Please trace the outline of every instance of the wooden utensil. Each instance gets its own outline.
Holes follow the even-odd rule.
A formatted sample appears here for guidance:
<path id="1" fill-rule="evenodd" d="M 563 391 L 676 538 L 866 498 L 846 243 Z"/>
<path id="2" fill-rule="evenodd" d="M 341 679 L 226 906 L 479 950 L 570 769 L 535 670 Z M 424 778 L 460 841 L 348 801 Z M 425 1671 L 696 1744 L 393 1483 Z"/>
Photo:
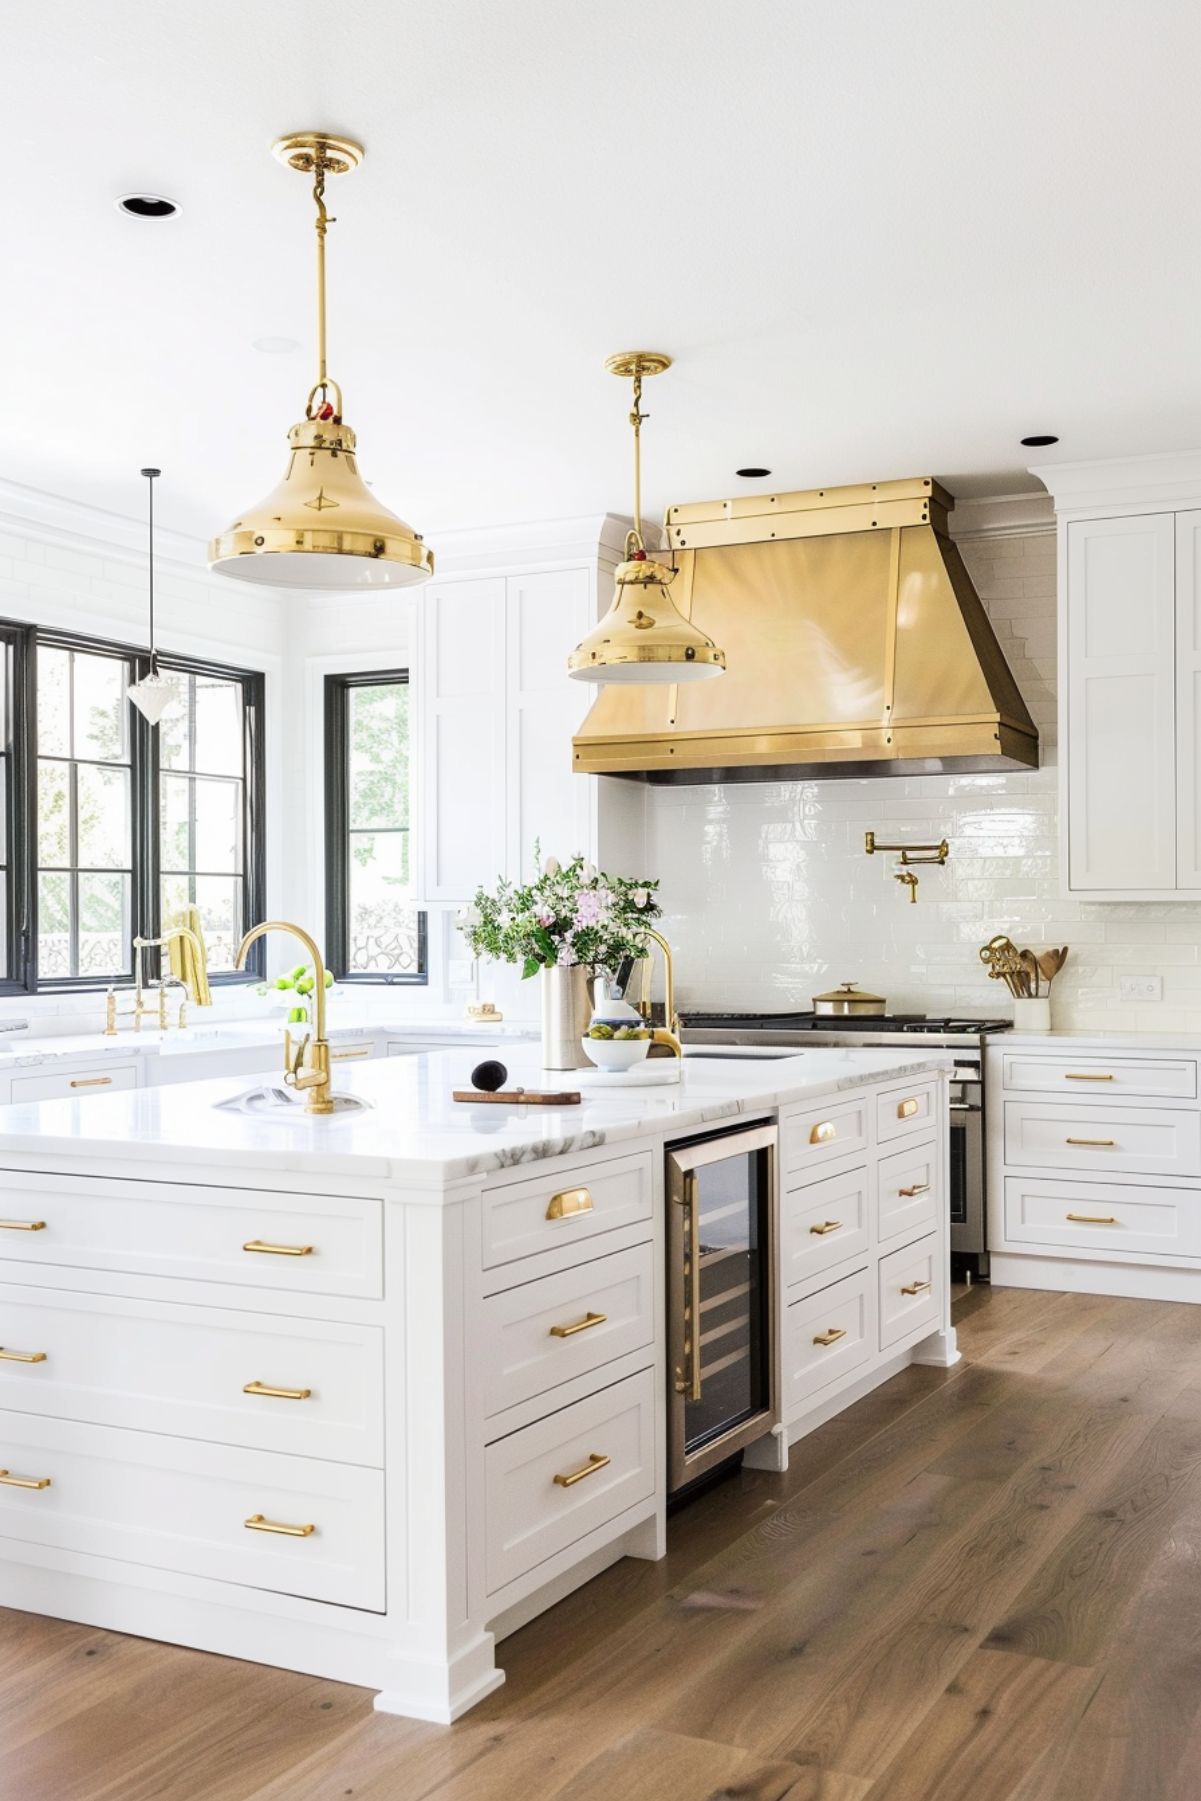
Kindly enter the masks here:
<path id="1" fill-rule="evenodd" d="M 1053 948 L 1041 953 L 1038 959 L 1040 969 L 1048 987 L 1063 967 L 1067 960 L 1069 947 L 1065 946 L 1060 949 Z"/>
<path id="2" fill-rule="evenodd" d="M 1041 972 L 1038 958 L 1034 952 L 1027 947 L 1018 952 L 1027 991 L 1026 998 L 1038 998 L 1040 989 Z"/>
<path id="3" fill-rule="evenodd" d="M 452 1101 L 471 1104 L 498 1104 L 510 1106 L 567 1106 L 580 1104 L 582 1097 L 580 1091 L 544 1091 L 528 1090 L 520 1087 L 510 1091 L 452 1090 Z"/>

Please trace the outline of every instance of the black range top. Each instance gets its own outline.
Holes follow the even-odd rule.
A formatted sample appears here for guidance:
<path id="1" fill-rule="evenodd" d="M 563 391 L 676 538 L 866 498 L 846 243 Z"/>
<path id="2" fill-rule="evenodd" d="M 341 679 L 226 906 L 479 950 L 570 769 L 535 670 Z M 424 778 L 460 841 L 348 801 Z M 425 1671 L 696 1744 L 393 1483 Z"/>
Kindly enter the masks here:
<path id="1" fill-rule="evenodd" d="M 986 1035 L 1012 1029 L 1012 1022 L 1004 1019 L 909 1014 L 873 1015 L 819 1015 L 811 1012 L 751 1013 L 704 1012 L 681 1010 L 681 1025 L 685 1030 L 787 1033 L 816 1033 L 820 1032 L 940 1034 L 962 1036 Z"/>

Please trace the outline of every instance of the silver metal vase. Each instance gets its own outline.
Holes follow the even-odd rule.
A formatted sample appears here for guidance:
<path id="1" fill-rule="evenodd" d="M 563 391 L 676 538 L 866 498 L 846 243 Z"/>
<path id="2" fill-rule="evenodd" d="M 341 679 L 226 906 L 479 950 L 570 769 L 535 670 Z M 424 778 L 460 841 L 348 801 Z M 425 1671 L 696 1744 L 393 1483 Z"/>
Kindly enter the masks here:
<path id="1" fill-rule="evenodd" d="M 540 975 L 542 1047 L 543 1067 L 549 1070 L 566 1070 L 589 1067 L 590 1063 L 580 1044 L 590 1022 L 592 1006 L 588 971 L 584 965 L 544 967 Z"/>

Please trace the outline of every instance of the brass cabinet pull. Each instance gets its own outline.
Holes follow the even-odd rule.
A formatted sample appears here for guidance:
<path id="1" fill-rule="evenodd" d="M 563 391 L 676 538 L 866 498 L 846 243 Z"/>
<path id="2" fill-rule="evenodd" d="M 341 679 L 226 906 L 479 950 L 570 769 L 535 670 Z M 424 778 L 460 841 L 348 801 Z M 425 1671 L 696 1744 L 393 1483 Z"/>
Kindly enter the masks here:
<path id="1" fill-rule="evenodd" d="M 244 1385 L 243 1393 L 249 1396 L 276 1398 L 301 1401 L 311 1398 L 312 1392 L 311 1388 L 292 1388 L 272 1386 L 255 1380 Z"/>
<path id="2" fill-rule="evenodd" d="M 27 1490 L 44 1490 L 52 1486 L 52 1478 L 44 1478 L 22 1477 L 15 1475 L 6 1469 L 0 1469 L 0 1484 Z"/>
<path id="3" fill-rule="evenodd" d="M 73 1088 L 80 1088 L 94 1086 L 111 1085 L 113 1078 L 107 1075 L 98 1077 L 86 1078 L 70 1078 L 69 1086 Z"/>
<path id="4" fill-rule="evenodd" d="M 1072 1212 L 1068 1212 L 1065 1217 L 1070 1221 L 1077 1223 L 1087 1223 L 1097 1225 L 1114 1225 L 1118 1223 L 1116 1216 L 1091 1216 Z"/>
<path id="5" fill-rule="evenodd" d="M 819 1224 L 811 1225 L 809 1231 L 811 1235 L 825 1235 L 842 1227 L 842 1221 L 826 1221 Z"/>
<path id="6" fill-rule="evenodd" d="M 554 1325 L 549 1330 L 549 1335 L 561 1339 L 566 1339 L 606 1322 L 608 1317 L 603 1313 L 597 1313 L 589 1310 L 584 1318 L 566 1325 Z"/>
<path id="7" fill-rule="evenodd" d="M 1065 1072 L 1064 1079 L 1077 1081 L 1112 1082 L 1117 1078 L 1111 1073 L 1087 1073 Z"/>
<path id="8" fill-rule="evenodd" d="M 0 1229 L 35 1232 L 46 1229 L 46 1222 L 42 1220 L 28 1221 L 6 1220 L 0 1220 Z"/>
<path id="9" fill-rule="evenodd" d="M 908 1097 L 897 1104 L 896 1115 L 898 1119 L 905 1119 L 914 1116 L 918 1111 L 920 1102 L 917 1097 Z"/>
<path id="10" fill-rule="evenodd" d="M 824 1121 L 816 1124 L 812 1127 L 809 1137 L 809 1144 L 814 1145 L 830 1142 L 836 1137 L 837 1129 L 834 1121 Z"/>
<path id="11" fill-rule="evenodd" d="M 928 1192 L 932 1186 L 928 1183 L 918 1183 L 905 1187 L 901 1187 L 898 1191 L 898 1196 L 906 1198 L 914 1198 Z"/>
<path id="12" fill-rule="evenodd" d="M 28 1353 L 19 1352 L 5 1347 L 0 1346 L 0 1360 L 11 1361 L 29 1364 L 36 1364 L 47 1360 L 47 1353 L 39 1351 Z"/>
<path id="13" fill-rule="evenodd" d="M 699 1183 L 694 1170 L 684 1172 L 683 1204 L 687 1214 L 688 1244 L 688 1300 L 687 1307 L 688 1333 L 685 1350 L 688 1366 L 687 1397 L 694 1402 L 702 1399 L 701 1338 L 701 1290 L 700 1267 L 701 1252 L 699 1206 Z"/>
<path id="14" fill-rule="evenodd" d="M 900 1291 L 903 1295 L 912 1296 L 930 1290 L 932 1283 L 928 1280 L 923 1280 L 907 1285 L 903 1285 Z"/>
<path id="15" fill-rule="evenodd" d="M 244 1525 L 247 1529 L 285 1536 L 307 1538 L 316 1532 L 315 1524 L 292 1524 L 270 1521 L 260 1514 L 256 1514 L 245 1520 Z"/>
<path id="16" fill-rule="evenodd" d="M 1115 1141 L 1111 1139 L 1102 1139 L 1071 1137 L 1067 1137 L 1064 1142 L 1070 1146 L 1077 1146 L 1101 1148 L 1115 1148 Z"/>
<path id="17" fill-rule="evenodd" d="M 587 1187 L 577 1187 L 554 1194 L 547 1207 L 545 1216 L 547 1220 L 559 1220 L 573 1217 L 592 1211 L 594 1203 L 590 1191 Z"/>
<path id="18" fill-rule="evenodd" d="M 331 1051 L 331 1061 L 365 1058 L 370 1057 L 372 1053 L 370 1047 Z"/>
<path id="19" fill-rule="evenodd" d="M 271 1243 L 259 1240 L 251 1240 L 242 1245 L 243 1252 L 269 1254 L 292 1257 L 299 1257 L 313 1254 L 315 1247 L 311 1245 L 287 1245 Z"/>
<path id="20" fill-rule="evenodd" d="M 594 1453 L 589 1456 L 587 1463 L 578 1469 L 565 1474 L 555 1474 L 553 1478 L 554 1485 L 564 1488 L 570 1488 L 610 1464 L 611 1460 L 608 1455 Z"/>
<path id="21" fill-rule="evenodd" d="M 847 1335 L 847 1330 L 842 1328 L 830 1328 L 824 1333 L 814 1336 L 812 1341 L 814 1345 L 823 1346 L 830 1346 Z"/>

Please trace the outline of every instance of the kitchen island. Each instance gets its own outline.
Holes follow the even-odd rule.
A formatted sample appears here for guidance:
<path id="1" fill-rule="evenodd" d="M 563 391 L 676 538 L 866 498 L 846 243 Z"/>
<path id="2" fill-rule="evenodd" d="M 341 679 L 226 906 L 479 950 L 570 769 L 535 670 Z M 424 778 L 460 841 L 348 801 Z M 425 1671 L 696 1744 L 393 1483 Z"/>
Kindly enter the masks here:
<path id="1" fill-rule="evenodd" d="M 665 1544 L 665 1148 L 751 1120 L 777 1126 L 777 1420 L 747 1458 L 778 1469 L 791 1443 L 911 1361 L 954 1362 L 947 1279 L 945 1056 L 897 1050 L 818 1050 L 778 1057 L 687 1058 L 678 1084 L 607 1089 L 585 1076 L 583 1105 L 559 1108 L 458 1105 L 473 1057 L 463 1049 L 337 1068 L 334 1085 L 362 1108 L 316 1119 L 293 1105 L 241 1112 L 245 1077 L 0 1109 L 0 1603 L 371 1686 L 387 1710 L 449 1722 L 500 1683 L 494 1643 L 622 1555 L 660 1557 Z M 532 1048 L 509 1053 L 512 1080 L 540 1086 Z"/>

